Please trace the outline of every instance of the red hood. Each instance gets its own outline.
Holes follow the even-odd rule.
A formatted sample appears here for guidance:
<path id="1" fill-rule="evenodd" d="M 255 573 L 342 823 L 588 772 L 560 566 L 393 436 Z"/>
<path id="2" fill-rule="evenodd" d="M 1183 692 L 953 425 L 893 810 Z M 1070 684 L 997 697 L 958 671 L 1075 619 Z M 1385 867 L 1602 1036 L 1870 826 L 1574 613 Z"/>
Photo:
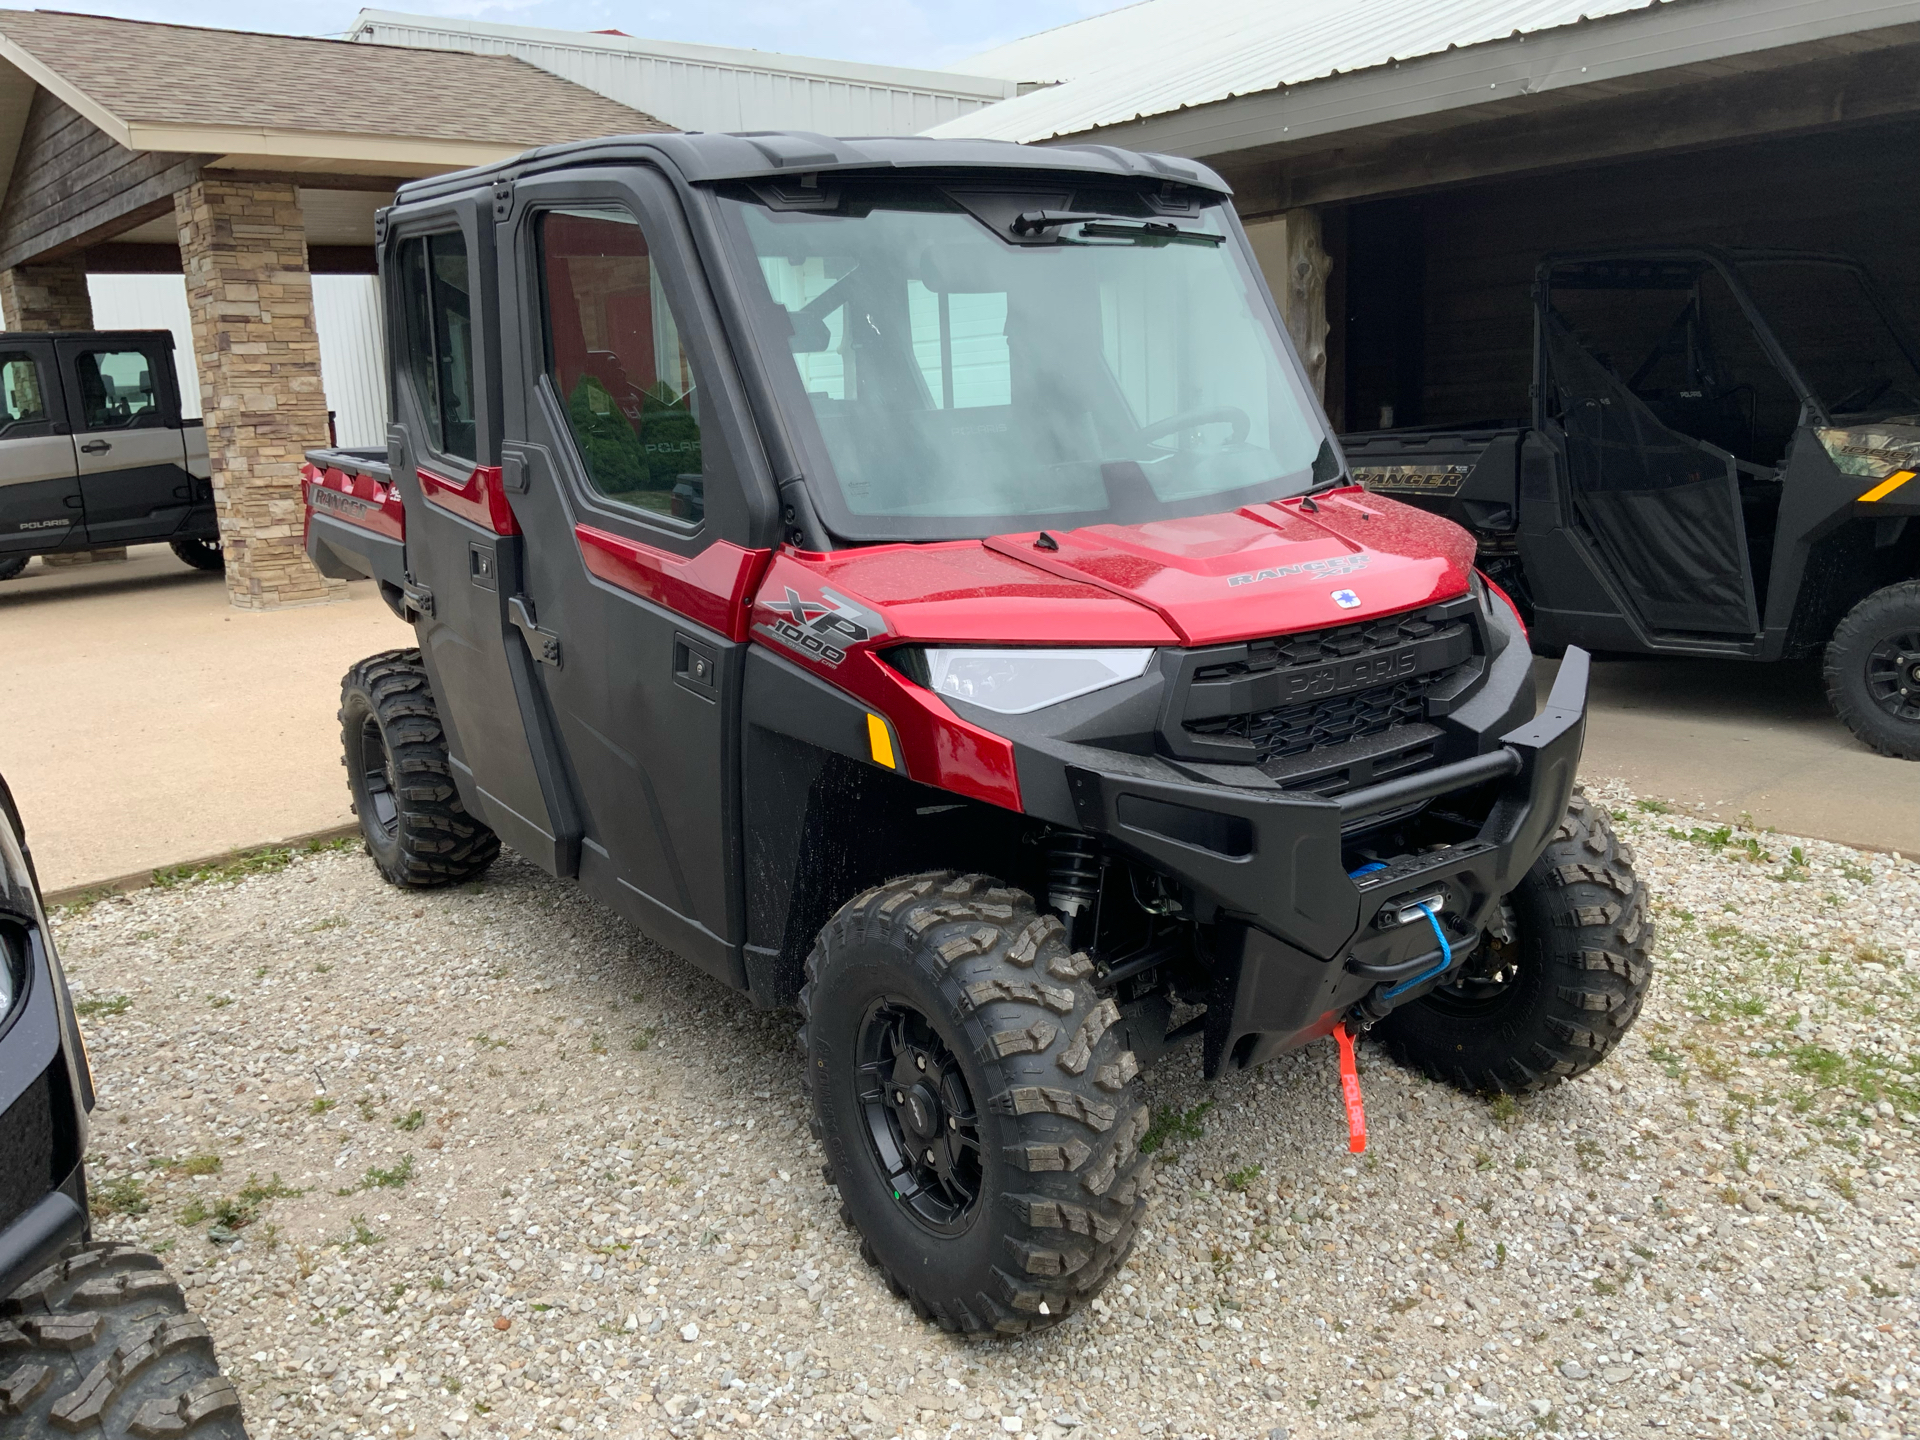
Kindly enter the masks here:
<path id="1" fill-rule="evenodd" d="M 1450 598 L 1465 591 L 1476 548 L 1469 534 L 1446 520 L 1354 488 L 1316 497 L 1310 512 L 1296 499 L 1192 518 L 1049 532 L 1058 550 L 1037 547 L 1038 532 L 962 542 L 874 547 L 795 558 L 823 582 L 874 606 L 895 638 L 962 643 L 1090 644 L 1211 644 L 1350 623 Z M 1359 604 L 1338 604 L 1335 593 Z"/>

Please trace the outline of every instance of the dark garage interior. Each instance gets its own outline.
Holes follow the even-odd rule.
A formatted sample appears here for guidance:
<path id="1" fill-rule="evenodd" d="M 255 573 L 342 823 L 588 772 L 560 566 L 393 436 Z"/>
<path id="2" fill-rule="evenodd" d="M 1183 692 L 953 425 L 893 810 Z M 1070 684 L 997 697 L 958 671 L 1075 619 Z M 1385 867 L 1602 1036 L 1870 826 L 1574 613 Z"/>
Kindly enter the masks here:
<path id="1" fill-rule="evenodd" d="M 1920 122 L 1903 120 L 1458 186 L 1430 193 L 1355 203 L 1327 213 L 1324 234 L 1330 255 L 1328 407 L 1341 430 L 1516 422 L 1527 413 L 1533 339 L 1532 289 L 1537 265 L 1549 253 L 1630 245 L 1697 244 L 1839 252 L 1866 263 L 1911 328 L 1920 320 L 1920 214 L 1904 186 L 1888 183 L 1920 150 Z M 1734 327 L 1723 325 L 1717 338 L 1724 349 L 1740 342 Z M 1828 328 L 1832 343 L 1845 344 L 1845 333 Z"/>

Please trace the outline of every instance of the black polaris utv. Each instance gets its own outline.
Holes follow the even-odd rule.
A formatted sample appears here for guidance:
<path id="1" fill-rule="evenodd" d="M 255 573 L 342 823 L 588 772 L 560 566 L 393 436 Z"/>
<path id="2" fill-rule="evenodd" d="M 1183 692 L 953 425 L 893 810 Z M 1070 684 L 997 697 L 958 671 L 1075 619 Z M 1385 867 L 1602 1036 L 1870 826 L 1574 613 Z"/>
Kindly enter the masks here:
<path id="1" fill-rule="evenodd" d="M 94 1440 L 244 1440 L 238 1393 L 219 1371 L 205 1323 L 187 1314 L 182 1292 L 156 1256 L 122 1244 L 92 1240 L 83 1156 L 94 1098 L 91 1073 L 12 795 L 0 778 L 0 1158 L 0 1440 L 40 1440 L 58 1433 Z"/>
<path id="2" fill-rule="evenodd" d="M 549 148 L 494 167 L 407 185 L 379 223 L 396 419 L 385 452 L 309 452 L 307 552 L 328 575 L 369 575 L 420 640 L 350 671 L 340 714 L 351 793 L 373 861 L 396 885 L 441 885 L 478 875 L 505 842 L 764 1006 L 800 1006 L 816 1136 L 864 1250 L 919 1313 L 960 1331 L 1014 1333 L 1072 1312 L 1116 1269 L 1140 1215 L 1141 1066 L 1190 1039 L 1213 1077 L 1329 1035 L 1376 1031 L 1399 1058 L 1472 1090 L 1532 1091 L 1600 1062 L 1636 1017 L 1650 978 L 1644 892 L 1601 812 L 1575 793 L 1588 664 L 1572 649 L 1538 714 L 1525 631 L 1510 604 L 1475 573 L 1465 531 L 1351 484 L 1216 175 L 1191 161 L 1116 150 L 781 134 L 640 136 Z"/>
<path id="3" fill-rule="evenodd" d="M 1544 654 L 1572 643 L 1613 653 L 1777 660 L 1822 655 L 1832 707 L 1860 740 L 1882 754 L 1920 760 L 1920 482 L 1920 348 L 1866 267 L 1844 256 L 1777 251 L 1666 247 L 1547 257 L 1537 270 L 1531 420 L 1348 435 L 1341 440 L 1356 477 L 1370 489 L 1450 517 L 1475 534 L 1482 567 L 1516 599 Z"/>
<path id="4" fill-rule="evenodd" d="M 32 557 L 153 542 L 167 542 L 182 562 L 201 570 L 223 569 L 205 429 L 200 419 L 182 419 L 171 332 L 161 331 L 0 332 L 0 581 L 20 575 Z"/>

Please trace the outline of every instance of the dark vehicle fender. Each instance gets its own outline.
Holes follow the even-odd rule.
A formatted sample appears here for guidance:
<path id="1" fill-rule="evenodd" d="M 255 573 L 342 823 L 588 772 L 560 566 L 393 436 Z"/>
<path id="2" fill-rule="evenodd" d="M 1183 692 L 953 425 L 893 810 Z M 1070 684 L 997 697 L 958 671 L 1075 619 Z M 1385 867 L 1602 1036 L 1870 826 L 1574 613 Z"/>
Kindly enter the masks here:
<path id="1" fill-rule="evenodd" d="M 42 909 L 11 796 L 0 781 L 0 942 L 23 975 L 15 1003 L 0 1023 L 0 1153 L 7 1161 L 0 1169 L 0 1293 L 8 1293 L 68 1242 L 85 1234 L 88 1224 L 82 1159 L 93 1096 L 83 1043 Z"/>
<path id="2" fill-rule="evenodd" d="M 1920 574 L 1920 522 L 1912 518 L 1914 506 L 1861 505 L 1860 496 L 1873 490 L 1874 478 L 1841 472 L 1817 437 L 1804 427 L 1797 433 L 1787 460 L 1768 591 L 1765 658 L 1794 658 L 1820 652 L 1847 611 L 1875 589 Z"/>
<path id="3" fill-rule="evenodd" d="M 798 996 L 806 955 L 819 931 L 841 905 L 863 890 L 901 876 L 942 868 L 976 871 L 1031 890 L 1040 883 L 1041 850 L 1020 843 L 1029 822 L 1021 815 L 909 780 L 873 760 L 866 706 L 802 668 L 756 645 L 747 654 L 743 692 L 742 754 L 747 932 L 744 959 L 749 994 L 762 1008 L 792 1004 Z"/>

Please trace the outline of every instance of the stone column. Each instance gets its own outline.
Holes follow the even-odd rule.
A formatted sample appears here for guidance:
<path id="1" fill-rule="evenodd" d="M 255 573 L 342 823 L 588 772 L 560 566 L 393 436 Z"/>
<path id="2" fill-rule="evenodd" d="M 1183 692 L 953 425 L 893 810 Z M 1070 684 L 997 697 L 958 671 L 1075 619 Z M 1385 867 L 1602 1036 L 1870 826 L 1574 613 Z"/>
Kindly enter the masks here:
<path id="1" fill-rule="evenodd" d="M 323 577 L 305 557 L 299 473 L 305 448 L 326 444 L 327 423 L 303 218 L 292 184 L 233 181 L 205 175 L 174 197 L 230 601 L 242 609 L 267 609 L 324 601 L 344 594 L 344 583 Z"/>
<path id="2" fill-rule="evenodd" d="M 1248 238 L 1281 311 L 1288 331 L 1317 393 L 1324 402 L 1327 358 L 1326 341 L 1329 329 L 1327 310 L 1327 282 L 1332 262 L 1322 243 L 1320 212 L 1303 206 L 1269 218 L 1247 222 Z"/>
<path id="3" fill-rule="evenodd" d="M 0 272 L 0 310 L 4 316 L 4 330 L 24 331 L 92 330 L 93 319 L 84 261 L 77 257 L 49 262 L 24 264 Z"/>

